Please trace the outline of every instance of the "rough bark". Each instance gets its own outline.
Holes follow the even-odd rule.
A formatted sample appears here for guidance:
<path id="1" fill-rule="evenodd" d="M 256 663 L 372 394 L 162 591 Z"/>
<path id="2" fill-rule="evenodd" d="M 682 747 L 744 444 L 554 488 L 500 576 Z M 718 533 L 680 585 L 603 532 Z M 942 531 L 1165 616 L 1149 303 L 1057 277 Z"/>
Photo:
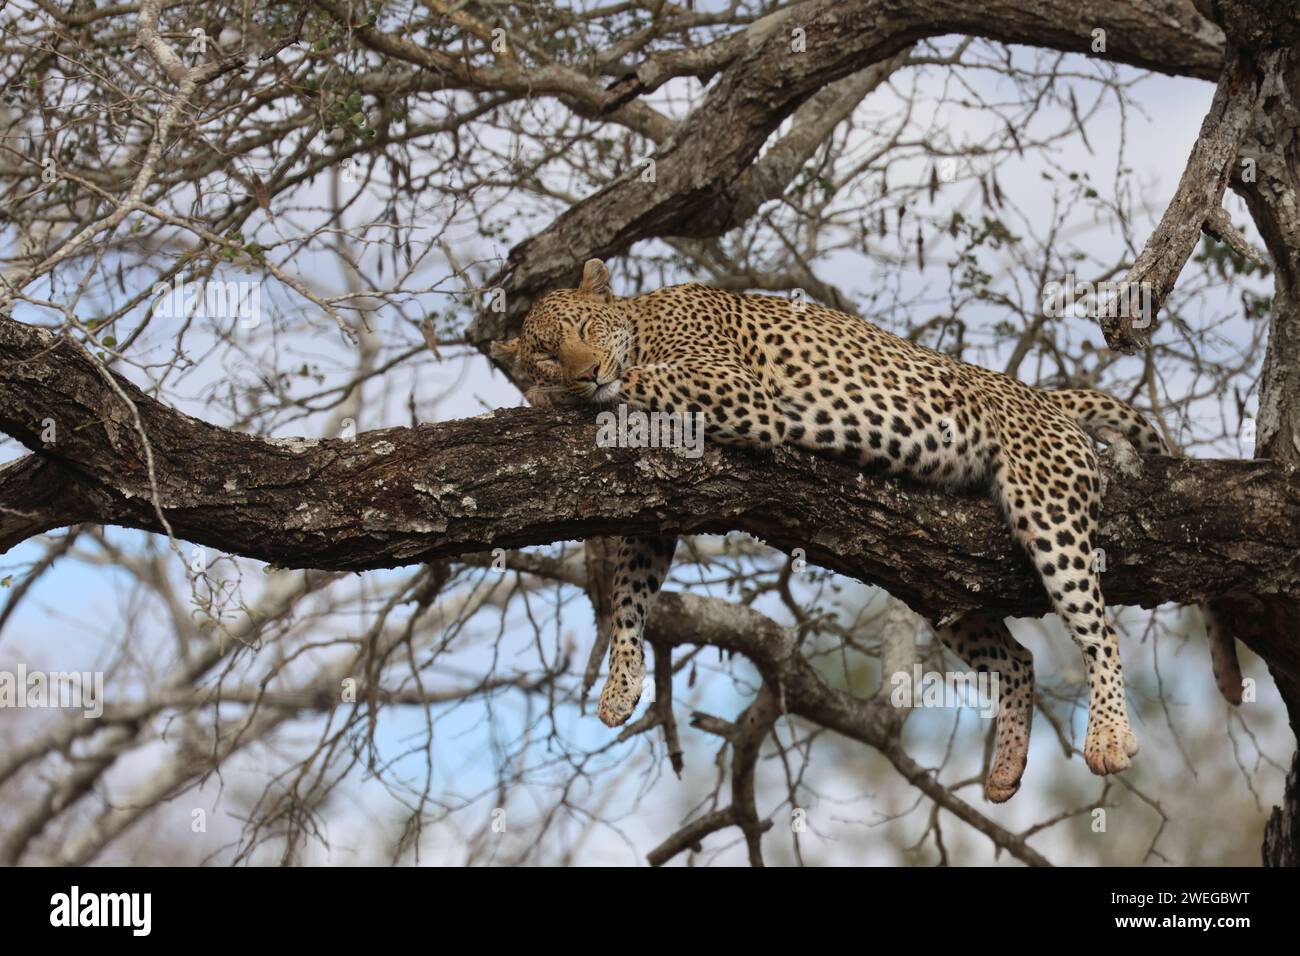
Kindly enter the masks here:
<path id="1" fill-rule="evenodd" d="M 1232 0 L 1220 0 L 1211 11 L 1219 15 L 1231 42 L 1256 76 L 1262 95 L 1242 144 L 1232 186 L 1244 197 L 1274 262 L 1274 288 L 1267 350 L 1260 380 L 1256 458 L 1300 466 L 1300 3 L 1246 5 Z M 1300 859 L 1300 789 L 1297 785 L 1298 752 L 1287 780 L 1282 804 L 1275 807 L 1267 828 L 1262 853 L 1267 865 L 1295 866 Z M 1272 644 L 1300 633 L 1300 601 L 1294 594 L 1259 597 L 1252 616 L 1262 639 Z M 1300 738 L 1300 684 L 1293 669 L 1275 667 L 1269 664 L 1288 709 L 1292 729 Z"/>
<path id="2" fill-rule="evenodd" d="M 1265 95 L 1263 80 L 1235 50 L 1226 59 L 1213 99 L 1178 186 L 1157 227 L 1120 285 L 1126 290 L 1147 290 L 1145 295 L 1124 296 L 1125 307 L 1109 310 L 1101 316 L 1101 326 L 1109 348 L 1125 351 L 1148 347 L 1156 330 L 1158 313 L 1205 229 L 1216 229 L 1233 242 L 1238 238 L 1221 210 L 1222 197 L 1231 177 L 1242 139 Z M 1141 309 L 1128 307 L 1141 301 Z"/>
<path id="3" fill-rule="evenodd" d="M 1281 806 L 1275 806 L 1266 826 L 1262 851 L 1262 860 L 1265 865 L 1279 867 L 1300 867 L 1300 824 L 1300 786 L 1297 779 L 1300 774 L 1300 749 L 1294 757 L 1291 769 L 1286 779 L 1283 800 Z"/>

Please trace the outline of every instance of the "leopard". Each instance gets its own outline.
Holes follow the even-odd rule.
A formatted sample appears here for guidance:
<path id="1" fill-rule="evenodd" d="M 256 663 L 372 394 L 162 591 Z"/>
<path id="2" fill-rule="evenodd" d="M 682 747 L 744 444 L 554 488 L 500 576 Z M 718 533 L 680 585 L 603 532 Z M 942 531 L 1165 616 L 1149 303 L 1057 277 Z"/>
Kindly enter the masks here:
<path id="1" fill-rule="evenodd" d="M 1129 768 L 1140 747 L 1131 725 L 1117 633 L 1107 620 L 1097 553 L 1102 480 L 1097 443 L 1139 455 L 1170 454 L 1162 434 L 1134 407 L 1101 391 L 1082 388 L 1044 389 L 927 347 L 846 312 L 805 299 L 728 291 L 696 283 L 675 285 L 628 297 L 615 296 L 608 269 L 599 258 L 585 261 L 577 288 L 552 290 L 530 305 L 517 338 L 492 344 L 491 357 L 529 385 L 526 396 L 532 404 L 626 405 L 633 410 L 699 416 L 706 441 L 767 451 L 784 445 L 851 462 L 863 469 L 961 491 L 981 488 L 990 493 L 1084 659 L 1089 712 L 1082 756 L 1094 775 L 1117 774 Z M 1016 794 L 1025 771 L 1035 700 L 1034 658 L 997 615 L 976 611 L 935 626 L 937 640 L 972 669 L 996 673 L 998 690 L 993 754 L 985 776 L 984 796 L 997 804 Z M 608 676 L 598 699 L 597 716 L 611 728 L 626 722 L 639 703 L 645 675 L 643 634 L 655 597 L 669 574 L 678 541 L 676 535 L 618 538 L 613 576 Z M 1241 683 L 1231 630 L 1203 606 L 1217 682 L 1230 702 Z"/>

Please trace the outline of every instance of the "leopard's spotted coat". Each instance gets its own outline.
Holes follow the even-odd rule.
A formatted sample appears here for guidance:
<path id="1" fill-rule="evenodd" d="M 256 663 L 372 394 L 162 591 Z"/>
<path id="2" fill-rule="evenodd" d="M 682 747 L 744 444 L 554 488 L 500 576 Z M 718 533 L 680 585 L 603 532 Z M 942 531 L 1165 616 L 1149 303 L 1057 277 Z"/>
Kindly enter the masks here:
<path id="1" fill-rule="evenodd" d="M 1101 475 L 1092 439 L 1129 443 L 1142 453 L 1166 453 L 1163 439 L 1133 407 L 1102 393 L 1088 390 L 1045 391 L 919 345 L 838 310 L 769 296 L 742 295 L 694 284 L 670 287 L 632 298 L 614 297 L 603 262 L 589 260 L 579 289 L 552 291 L 530 309 L 518 340 L 494 346 L 494 354 L 532 384 L 535 399 L 558 391 L 583 402 L 624 402 L 636 409 L 702 414 L 711 440 L 766 448 L 787 443 L 951 488 L 984 484 L 1000 504 L 1014 536 L 1028 553 L 1056 610 L 1086 658 L 1090 714 L 1083 755 L 1094 774 L 1126 770 L 1139 748 L 1129 720 L 1117 635 L 1107 621 L 1095 555 Z M 939 639 L 970 666 L 998 672 L 1000 697 L 994 762 L 985 785 L 988 798 L 1001 802 L 1016 792 L 1025 766 L 1034 701 L 1032 659 L 999 619 L 975 614 L 938 631 Z M 639 699 L 644 675 L 642 632 L 652 601 L 669 570 L 676 538 L 626 538 L 621 545 L 614 583 L 610 671 L 597 713 L 610 726 L 626 721 Z M 1232 688 L 1236 666 L 1231 634 L 1207 617 L 1221 687 Z"/>

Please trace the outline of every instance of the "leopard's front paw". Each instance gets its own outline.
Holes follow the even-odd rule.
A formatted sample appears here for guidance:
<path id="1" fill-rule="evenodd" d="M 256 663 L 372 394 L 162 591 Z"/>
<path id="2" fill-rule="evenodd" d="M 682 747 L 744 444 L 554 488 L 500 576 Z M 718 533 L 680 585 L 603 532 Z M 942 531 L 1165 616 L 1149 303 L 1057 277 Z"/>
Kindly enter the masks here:
<path id="1" fill-rule="evenodd" d="M 1107 443 L 1107 447 L 1102 451 L 1101 456 L 1114 470 L 1123 475 L 1132 478 L 1139 478 L 1144 473 L 1144 465 L 1135 448 L 1127 435 L 1115 428 L 1106 427 L 1098 430 L 1098 437 Z"/>
<path id="2" fill-rule="evenodd" d="M 999 733 L 993 763 L 985 782 L 985 796 L 992 803 L 1001 803 L 1010 799 L 1019 790 L 1027 762 L 1028 742 L 1028 734 Z"/>
<path id="3" fill-rule="evenodd" d="M 1017 793 L 1020 787 L 1020 780 L 1016 779 L 1009 783 L 1001 781 L 990 775 L 985 784 L 985 794 L 988 801 L 996 804 L 1005 802 Z"/>
<path id="4" fill-rule="evenodd" d="M 1121 772 L 1131 767 L 1131 759 L 1139 750 L 1136 737 L 1128 726 L 1112 726 L 1090 727 L 1085 744 L 1084 753 L 1085 759 L 1093 774 L 1102 775 Z"/>

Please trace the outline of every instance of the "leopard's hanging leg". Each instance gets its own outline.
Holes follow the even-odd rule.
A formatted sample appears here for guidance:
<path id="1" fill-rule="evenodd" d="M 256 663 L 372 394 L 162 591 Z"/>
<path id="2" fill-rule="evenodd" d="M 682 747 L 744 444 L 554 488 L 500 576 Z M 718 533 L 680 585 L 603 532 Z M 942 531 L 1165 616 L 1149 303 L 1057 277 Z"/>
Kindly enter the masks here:
<path id="1" fill-rule="evenodd" d="M 609 661 L 609 674 L 600 696 L 597 713 L 602 722 L 611 727 L 624 723 L 632 714 L 641 695 L 645 671 L 643 632 L 654 599 L 666 577 L 676 548 L 677 536 L 627 537 L 620 539 L 615 565 L 612 595 L 612 622 Z"/>
<path id="2" fill-rule="evenodd" d="M 1036 567 L 1053 605 L 1085 657 L 1089 690 L 1089 720 L 1083 756 L 1092 772 L 1100 775 L 1127 770 L 1139 747 L 1130 725 L 1117 636 L 1107 621 L 1098 565 L 1094 558 L 1094 536 L 1099 513 L 1100 479 L 1096 454 L 1087 436 L 1071 420 L 1045 425 L 1035 452 L 1013 434 L 1005 435 L 994 456 L 993 485 L 1015 535 Z"/>
<path id="3" fill-rule="evenodd" d="M 676 546 L 677 536 L 662 537 L 615 537 L 602 540 L 602 547 L 592 550 L 602 556 L 610 549 L 616 552 L 613 563 L 612 586 L 606 594 L 603 582 L 593 582 L 593 602 L 599 611 L 607 605 L 610 621 L 597 623 L 598 631 L 609 623 L 609 675 L 598 702 L 597 714 L 606 725 L 615 726 L 624 723 L 634 710 L 640 696 L 645 670 L 642 635 L 650 607 L 667 574 Z M 528 402 L 538 408 L 568 404 L 561 392 L 534 387 L 525 392 Z M 594 671 L 584 676 L 583 701 L 595 676 Z M 592 561 L 589 552 L 589 572 L 601 573 L 600 561 Z"/>
<path id="4" fill-rule="evenodd" d="M 1002 619 L 971 613 L 950 625 L 935 630 L 936 637 L 961 660 L 978 672 L 994 672 L 998 679 L 998 709 L 994 757 L 985 785 L 985 796 L 993 803 L 1003 803 L 1016 793 L 1026 766 L 1034 704 L 1034 675 L 1032 654 L 1014 639 Z"/>
<path id="5" fill-rule="evenodd" d="M 1069 414 L 1085 432 L 1095 439 L 1110 446 L 1119 466 L 1140 473 L 1141 463 L 1133 453 L 1169 455 L 1171 451 L 1163 437 L 1142 414 L 1127 404 L 1104 393 L 1085 389 L 1047 391 L 1043 394 Z M 1199 606 L 1205 625 L 1215 680 L 1222 695 L 1230 704 L 1240 705 L 1242 697 L 1242 679 L 1230 614 L 1221 613 L 1211 602 L 1202 602 Z"/>
<path id="6" fill-rule="evenodd" d="M 645 671 L 642 633 L 650 607 L 668 571 L 676 545 L 676 536 L 624 539 L 618 553 L 613 594 L 613 624 L 610 651 L 610 671 L 596 710 L 601 720 L 610 727 L 622 724 L 630 717 L 640 697 Z M 618 398 L 634 409 L 704 416 L 682 397 L 693 382 L 708 381 L 728 389 L 756 413 L 760 426 L 752 429 L 749 421 L 731 420 L 723 407 L 704 419 L 702 438 L 733 444 L 768 446 L 778 443 L 784 425 L 758 379 L 734 362 L 700 361 L 634 366 L 623 371 Z"/>

